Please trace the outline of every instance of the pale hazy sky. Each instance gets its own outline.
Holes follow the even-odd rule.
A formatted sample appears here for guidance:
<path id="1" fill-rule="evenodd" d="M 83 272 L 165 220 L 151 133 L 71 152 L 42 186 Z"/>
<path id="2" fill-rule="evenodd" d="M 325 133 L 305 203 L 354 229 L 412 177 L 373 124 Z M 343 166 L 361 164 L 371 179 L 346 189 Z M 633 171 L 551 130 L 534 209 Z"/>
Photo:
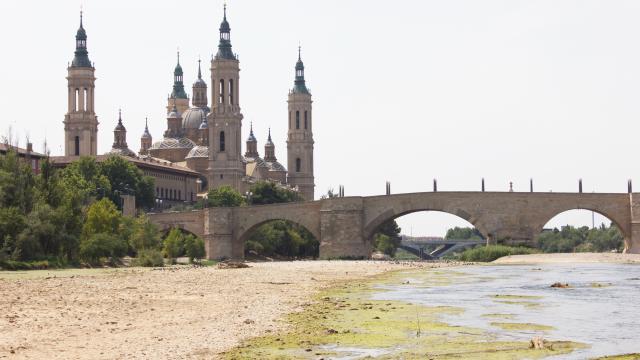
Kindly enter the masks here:
<path id="1" fill-rule="evenodd" d="M 527 191 L 531 176 L 537 191 L 577 191 L 577 178 L 583 178 L 585 191 L 625 192 L 627 178 L 633 178 L 640 189 L 637 140 L 640 133 L 640 1 L 489 0 L 390 1 L 230 0 L 228 13 L 233 47 L 241 62 L 241 106 L 245 118 L 244 139 L 252 120 L 261 150 L 270 126 L 280 161 L 286 163 L 287 90 L 292 87 L 298 42 L 302 44 L 308 85 L 313 94 L 317 196 L 343 183 L 347 195 L 383 194 L 385 181 L 391 181 L 393 192 L 431 191 L 432 178 L 438 178 L 439 190 L 479 190 L 481 177 L 485 177 L 487 190 L 506 191 L 511 180 L 516 191 Z M 28 134 L 39 151 L 45 138 L 54 154 L 62 154 L 63 120 L 66 109 L 66 66 L 72 58 L 80 4 L 84 5 L 89 54 L 96 67 L 96 107 L 100 122 L 99 153 L 111 149 L 118 108 L 122 108 L 130 148 L 137 150 L 147 115 L 153 137 L 158 140 L 166 127 L 165 103 L 171 89 L 176 50 L 179 46 L 188 92 L 196 76 L 198 55 L 207 61 L 216 50 L 223 1 L 93 0 L 1 0 L 0 5 L 0 31 L 2 41 L 0 101 L 2 133 L 10 127 L 22 137 Z M 408 234 L 412 227 L 414 235 L 442 235 L 446 228 L 460 223 L 450 217 L 419 213 L 398 220 Z M 566 219 L 591 223 L 591 214 Z"/>

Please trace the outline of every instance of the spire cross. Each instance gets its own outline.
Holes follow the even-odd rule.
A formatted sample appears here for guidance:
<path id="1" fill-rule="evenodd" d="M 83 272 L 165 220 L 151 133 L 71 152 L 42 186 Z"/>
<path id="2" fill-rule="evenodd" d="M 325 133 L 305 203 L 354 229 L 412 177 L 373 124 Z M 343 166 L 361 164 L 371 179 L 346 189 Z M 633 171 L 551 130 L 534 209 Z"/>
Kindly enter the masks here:
<path id="1" fill-rule="evenodd" d="M 178 46 L 177 48 L 177 62 L 179 65 L 180 57 L 180 51 Z"/>
<path id="2" fill-rule="evenodd" d="M 201 79 L 201 60 L 199 55 L 198 62 L 198 79 Z"/>
<path id="3" fill-rule="evenodd" d="M 119 108 L 119 120 L 121 120 L 121 108 Z"/>
<path id="4" fill-rule="evenodd" d="M 224 19 L 226 19 L 226 12 L 227 4 L 225 0 L 223 8 L 224 14 Z"/>
<path id="5" fill-rule="evenodd" d="M 301 60 L 301 46 L 299 41 L 298 51 L 299 49 L 298 53 L 299 51 L 299 60 Z"/>

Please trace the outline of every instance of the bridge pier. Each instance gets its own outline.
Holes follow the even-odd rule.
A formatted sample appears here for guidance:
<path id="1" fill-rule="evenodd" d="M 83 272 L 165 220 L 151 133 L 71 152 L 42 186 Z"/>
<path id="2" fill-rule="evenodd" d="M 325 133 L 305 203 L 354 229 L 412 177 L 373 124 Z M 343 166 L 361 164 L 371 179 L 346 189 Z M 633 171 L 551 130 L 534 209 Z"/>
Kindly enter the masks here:
<path id="1" fill-rule="evenodd" d="M 640 253 L 640 193 L 629 193 L 630 209 L 631 216 L 630 233 L 628 237 L 625 233 L 625 244 L 624 253 L 631 253 L 636 254 Z"/>
<path id="2" fill-rule="evenodd" d="M 339 258 L 368 258 L 371 253 L 372 247 L 369 239 L 365 239 L 363 232 L 363 227 L 364 207 L 362 197 L 356 198 L 340 198 L 325 202 L 320 210 L 320 258 L 324 259 Z"/>
<path id="3" fill-rule="evenodd" d="M 242 249 L 238 249 L 238 246 L 234 240 L 233 231 L 233 210 L 230 208 L 209 208 L 204 211 L 205 226 L 204 227 L 204 237 L 206 254 L 206 258 L 211 260 L 232 259 L 244 259 L 244 246 L 241 244 Z"/>

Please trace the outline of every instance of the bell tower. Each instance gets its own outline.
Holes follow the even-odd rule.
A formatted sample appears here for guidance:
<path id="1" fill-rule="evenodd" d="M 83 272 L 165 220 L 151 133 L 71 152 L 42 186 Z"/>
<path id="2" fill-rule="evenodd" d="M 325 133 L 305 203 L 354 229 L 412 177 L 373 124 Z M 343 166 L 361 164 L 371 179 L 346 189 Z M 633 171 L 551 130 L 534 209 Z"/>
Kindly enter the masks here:
<path id="1" fill-rule="evenodd" d="M 289 91 L 288 102 L 288 129 L 287 146 L 288 168 L 288 184 L 298 188 L 300 194 L 304 200 L 314 200 L 314 166 L 313 157 L 314 145 L 312 129 L 312 100 L 311 95 L 306 86 L 304 74 L 304 65 L 301 59 L 300 48 L 299 49 L 299 57 L 295 67 L 295 80 L 293 89 Z"/>
<path id="2" fill-rule="evenodd" d="M 239 103 L 239 62 L 232 50 L 230 38 L 230 27 L 226 17 L 226 4 L 224 10 L 224 17 L 220 27 L 219 50 L 211 62 L 212 108 L 208 118 L 209 140 L 209 184 L 210 188 L 228 185 L 237 190 L 242 192 L 242 180 L 245 175 L 245 170 L 241 150 L 241 130 L 243 117 Z"/>
<path id="3" fill-rule="evenodd" d="M 97 155 L 97 140 L 98 122 L 94 107 L 95 69 L 88 56 L 86 31 L 83 27 L 83 15 L 81 11 L 80 16 L 80 26 L 76 35 L 76 47 L 74 59 L 68 69 L 68 110 L 64 118 L 65 140 L 65 156 L 76 156 Z"/>

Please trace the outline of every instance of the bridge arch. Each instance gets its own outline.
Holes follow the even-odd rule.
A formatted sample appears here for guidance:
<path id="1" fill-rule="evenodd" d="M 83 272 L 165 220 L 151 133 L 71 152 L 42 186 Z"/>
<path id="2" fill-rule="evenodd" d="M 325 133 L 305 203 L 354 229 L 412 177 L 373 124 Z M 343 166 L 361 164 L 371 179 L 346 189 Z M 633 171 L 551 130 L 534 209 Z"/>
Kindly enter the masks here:
<path id="1" fill-rule="evenodd" d="M 607 219 L 614 225 L 615 225 L 623 236 L 625 249 L 628 249 L 631 245 L 631 230 L 628 225 L 624 221 L 626 220 L 620 218 L 613 215 L 609 212 L 605 210 L 597 209 L 594 207 L 574 207 L 566 209 L 554 211 L 554 214 L 550 216 L 547 213 L 547 218 L 542 222 L 538 223 L 535 229 L 536 233 L 536 236 L 541 233 L 542 233 L 546 225 L 555 218 L 560 215 L 576 210 L 583 210 L 593 212 L 598 214 Z"/>
<path id="2" fill-rule="evenodd" d="M 488 238 L 489 232 L 471 206 L 466 207 L 455 202 L 439 203 L 429 201 L 430 199 L 407 201 L 400 201 L 384 202 L 384 200 L 378 204 L 371 204 L 365 208 L 365 222 L 363 228 L 363 236 L 365 240 L 371 239 L 379 227 L 388 221 L 396 219 L 405 215 L 420 212 L 439 212 L 452 215 L 462 219 L 473 225 L 482 235 L 484 239 Z"/>
<path id="3" fill-rule="evenodd" d="M 320 218 L 313 213 L 319 212 L 319 204 L 316 202 L 303 202 L 297 203 L 278 204 L 235 208 L 233 216 L 234 220 L 233 232 L 235 241 L 243 246 L 250 235 L 254 231 L 260 226 L 272 221 L 281 220 L 290 222 L 298 225 L 304 228 L 308 231 L 320 242 Z"/>
<path id="4" fill-rule="evenodd" d="M 197 236 L 197 237 L 204 238 L 204 212 L 200 210 L 198 211 L 178 212 L 156 213 L 148 214 L 150 221 L 154 223 L 165 236 L 173 228 L 177 228 Z"/>

